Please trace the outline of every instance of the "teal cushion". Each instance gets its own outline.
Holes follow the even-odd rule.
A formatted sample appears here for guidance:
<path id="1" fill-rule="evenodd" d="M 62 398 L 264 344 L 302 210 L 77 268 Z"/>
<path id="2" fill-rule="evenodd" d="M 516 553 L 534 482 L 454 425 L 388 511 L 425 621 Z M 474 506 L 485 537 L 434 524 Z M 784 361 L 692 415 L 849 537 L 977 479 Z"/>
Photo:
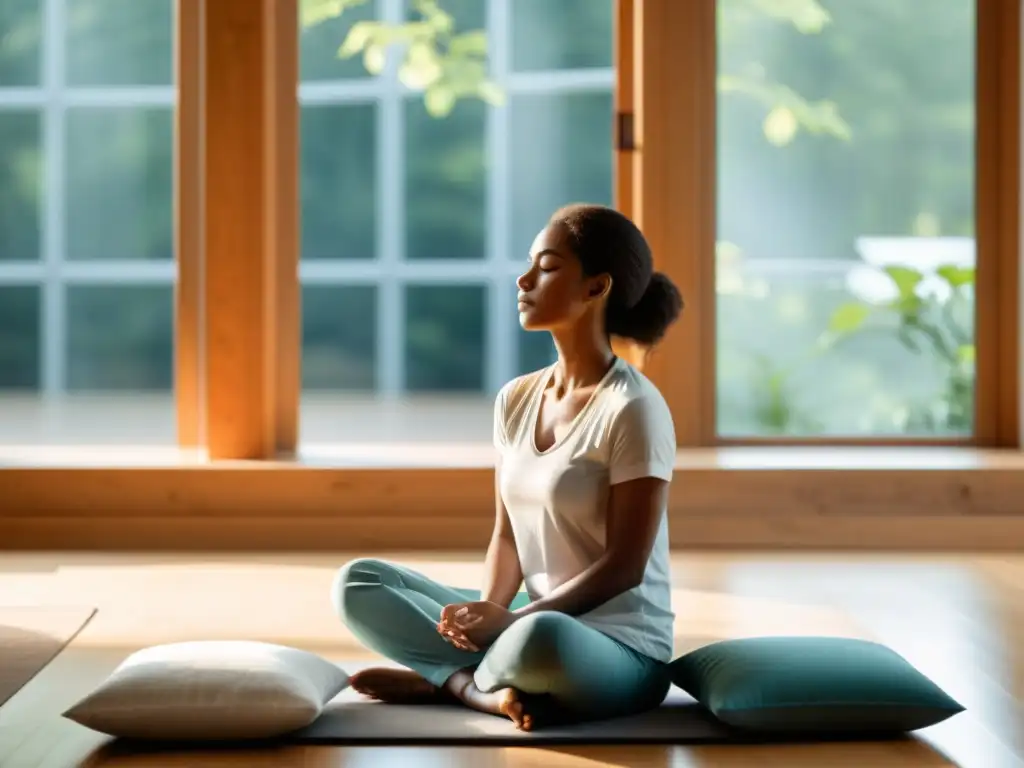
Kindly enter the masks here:
<path id="1" fill-rule="evenodd" d="M 880 644 L 854 639 L 823 637 L 760 637 L 717 642 L 688 653 L 671 663 L 673 682 L 728 725 L 761 732 L 788 733 L 886 733 L 907 732 L 934 725 L 965 709 L 897 653 Z"/>

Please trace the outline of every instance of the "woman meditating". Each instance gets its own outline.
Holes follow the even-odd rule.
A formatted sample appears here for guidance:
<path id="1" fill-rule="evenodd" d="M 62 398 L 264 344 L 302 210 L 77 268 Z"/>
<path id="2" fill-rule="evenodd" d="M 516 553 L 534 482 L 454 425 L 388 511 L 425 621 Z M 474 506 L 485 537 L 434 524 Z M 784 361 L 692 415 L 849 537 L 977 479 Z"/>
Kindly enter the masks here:
<path id="1" fill-rule="evenodd" d="M 573 205 L 556 212 L 533 243 L 527 268 L 518 281 L 520 323 L 525 330 L 550 331 L 559 356 L 555 364 L 515 379 L 501 388 L 494 410 L 494 441 L 497 452 L 495 523 L 485 562 L 485 577 L 479 593 L 443 585 L 398 564 L 361 558 L 345 564 L 336 577 L 332 598 L 340 617 L 359 641 L 405 669 L 374 668 L 355 674 L 350 683 L 357 692 L 388 703 L 459 701 L 477 710 L 509 717 L 520 730 L 535 729 L 554 719 L 560 722 L 624 716 L 657 707 L 667 695 L 673 642 L 670 566 L 666 508 L 676 449 L 673 419 L 661 394 L 642 373 L 612 352 L 610 335 L 632 340 L 648 349 L 657 343 L 682 310 L 682 299 L 666 276 L 653 272 L 651 250 L 639 229 L 624 215 L 600 205 Z"/>

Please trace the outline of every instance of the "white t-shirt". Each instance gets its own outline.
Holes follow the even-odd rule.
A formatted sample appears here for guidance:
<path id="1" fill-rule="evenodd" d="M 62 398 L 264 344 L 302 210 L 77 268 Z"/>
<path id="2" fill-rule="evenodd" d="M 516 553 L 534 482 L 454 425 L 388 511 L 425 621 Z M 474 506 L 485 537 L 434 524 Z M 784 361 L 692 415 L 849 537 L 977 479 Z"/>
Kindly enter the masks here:
<path id="1" fill-rule="evenodd" d="M 494 443 L 501 456 L 500 492 L 510 518 L 527 592 L 532 600 L 545 596 L 595 563 L 606 550 L 606 521 L 610 486 L 643 477 L 672 478 L 676 449 L 675 433 L 671 414 L 659 390 L 641 373 L 622 359 L 617 359 L 562 438 L 546 452 L 537 451 L 535 437 L 539 405 L 555 366 L 516 378 L 502 388 L 495 403 Z M 673 622 L 667 516 L 663 508 L 655 542 L 641 584 L 578 618 L 584 623 L 656 660 L 670 662 L 673 649 Z"/>

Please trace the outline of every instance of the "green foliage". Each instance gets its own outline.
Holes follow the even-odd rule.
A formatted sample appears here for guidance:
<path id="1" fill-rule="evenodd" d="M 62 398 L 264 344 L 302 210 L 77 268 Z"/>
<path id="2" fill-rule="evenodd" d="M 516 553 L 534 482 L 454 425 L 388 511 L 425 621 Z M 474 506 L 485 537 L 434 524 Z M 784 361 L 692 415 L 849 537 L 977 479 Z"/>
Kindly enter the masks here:
<path id="1" fill-rule="evenodd" d="M 423 92 L 426 109 L 434 117 L 448 116 L 459 99 L 476 97 L 496 106 L 505 103 L 505 95 L 501 87 L 487 77 L 487 35 L 480 29 L 455 34 L 453 15 L 444 10 L 438 0 L 411 0 L 419 19 L 398 24 L 375 21 L 360 21 L 353 25 L 338 51 L 339 57 L 348 58 L 361 54 L 364 66 L 371 75 L 379 75 L 385 67 L 388 47 L 403 47 L 404 55 L 399 71 L 400 82 L 412 89 Z M 828 100 L 813 102 L 804 98 L 791 88 L 770 80 L 760 68 L 741 74 L 719 73 L 717 84 L 720 93 L 742 95 L 762 104 L 765 110 L 763 128 L 766 139 L 777 147 L 790 144 L 801 129 L 815 135 L 829 135 L 845 140 L 851 138 L 851 129 L 839 114 L 836 104 Z M 722 0 L 719 4 L 719 24 L 738 26 L 764 16 L 790 25 L 803 34 L 819 34 L 831 21 L 830 15 L 817 0 Z M 364 5 L 368 0 L 301 0 L 301 25 L 306 28 L 340 17 L 346 11 Z"/>
<path id="2" fill-rule="evenodd" d="M 753 418 L 758 427 L 758 435 L 776 437 L 821 433 L 823 425 L 800 407 L 796 390 L 791 381 L 799 366 L 782 367 L 774 358 L 764 354 L 754 354 L 755 380 L 752 387 L 753 401 Z"/>
<path id="3" fill-rule="evenodd" d="M 812 101 L 802 96 L 794 89 L 772 79 L 761 63 L 746 61 L 740 72 L 718 71 L 717 91 L 724 95 L 735 94 L 749 98 L 762 105 L 765 111 L 762 127 L 766 140 L 778 147 L 789 145 L 802 129 L 813 135 L 826 135 L 848 141 L 852 136 L 851 128 L 840 115 L 837 105 L 831 99 Z M 749 26 L 762 23 L 766 18 L 790 26 L 803 35 L 820 35 L 832 22 L 832 16 L 818 0 L 719 0 L 717 7 L 719 35 L 722 45 L 727 45 L 730 39 L 744 33 Z"/>
<path id="4" fill-rule="evenodd" d="M 401 47 L 405 50 L 398 74 L 400 81 L 408 88 L 423 92 L 425 108 L 434 117 L 448 116 L 460 98 L 475 97 L 495 105 L 504 105 L 505 97 L 503 90 L 487 77 L 487 39 L 484 29 L 455 33 L 455 18 L 443 9 L 436 0 L 411 0 L 418 19 L 399 24 L 376 21 L 361 21 L 353 25 L 338 51 L 339 57 L 346 58 L 361 55 L 366 70 L 373 75 L 379 75 L 385 69 L 388 48 Z M 303 0 L 301 22 L 306 28 L 340 16 L 347 10 L 364 4 L 367 0 Z"/>
<path id="5" fill-rule="evenodd" d="M 929 356 L 940 364 L 943 374 L 943 383 L 938 399 L 932 402 L 914 404 L 910 409 L 906 429 L 910 432 L 968 432 L 973 425 L 975 358 L 975 347 L 964 318 L 970 314 L 975 273 L 973 268 L 945 265 L 938 268 L 935 273 L 948 291 L 948 298 L 941 299 L 932 294 L 923 294 L 920 289 L 926 275 L 917 269 L 901 266 L 890 266 L 883 269 L 897 291 L 893 298 L 879 305 L 851 302 L 838 307 L 831 318 L 822 346 L 830 347 L 861 334 L 879 331 L 893 333 L 901 344 L 913 354 Z"/>

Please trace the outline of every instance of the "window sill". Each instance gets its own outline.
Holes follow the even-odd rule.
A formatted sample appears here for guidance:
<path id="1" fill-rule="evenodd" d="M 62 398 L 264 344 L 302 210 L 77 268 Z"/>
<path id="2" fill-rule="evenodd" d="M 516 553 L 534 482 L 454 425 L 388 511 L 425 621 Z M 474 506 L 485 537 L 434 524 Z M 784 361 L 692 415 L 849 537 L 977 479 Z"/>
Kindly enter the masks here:
<path id="1" fill-rule="evenodd" d="M 486 547 L 493 518 L 493 452 L 489 444 L 324 447 L 305 450 L 296 460 L 203 462 L 201 455 L 173 450 L 39 449 L 37 453 L 0 451 L 0 541 L 6 549 L 103 550 L 481 550 Z M 681 548 L 806 548 L 929 550 L 1013 550 L 1024 540 L 1024 451 L 946 447 L 727 447 L 679 451 L 669 510 L 672 545 Z"/>
<path id="2" fill-rule="evenodd" d="M 316 470 L 480 470 L 494 467 L 493 447 L 485 443 L 425 443 L 316 445 L 302 449 L 297 457 L 263 461 L 226 460 L 209 462 L 202 451 L 156 446 L 0 446 L 0 471 L 22 469 L 45 470 L 95 470 L 114 473 L 119 470 L 156 469 L 202 471 L 290 472 Z M 696 471 L 820 470 L 851 471 L 915 470 L 919 471 L 972 470 L 1024 470 L 1024 450 L 940 446 L 769 446 L 734 446 L 678 450 L 675 465 L 679 472 Z"/>

